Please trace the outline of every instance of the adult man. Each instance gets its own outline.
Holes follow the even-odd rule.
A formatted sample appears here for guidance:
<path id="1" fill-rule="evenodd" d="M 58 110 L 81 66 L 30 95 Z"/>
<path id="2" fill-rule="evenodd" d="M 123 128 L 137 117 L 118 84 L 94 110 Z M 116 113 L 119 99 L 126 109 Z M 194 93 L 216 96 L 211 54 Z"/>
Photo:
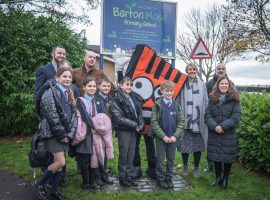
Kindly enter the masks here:
<path id="1" fill-rule="evenodd" d="M 64 47 L 60 46 L 55 46 L 52 50 L 51 55 L 52 59 L 51 63 L 48 64 L 44 66 L 38 68 L 36 72 L 36 76 L 34 88 L 34 96 L 36 100 L 36 98 L 38 93 L 41 88 L 46 82 L 47 80 L 52 79 L 53 79 L 56 73 L 57 69 L 57 63 L 60 61 L 65 59 L 66 55 L 66 51 Z"/>
<path id="2" fill-rule="evenodd" d="M 83 90 L 83 82 L 87 76 L 93 76 L 96 80 L 97 81 L 102 78 L 106 77 L 106 76 L 103 71 L 99 70 L 95 68 L 96 58 L 96 53 L 92 51 L 88 51 L 88 49 L 85 54 L 84 60 L 84 64 L 82 67 L 76 68 L 73 71 L 73 82 L 78 88 L 81 95 L 83 95 L 84 91 Z"/>
<path id="3" fill-rule="evenodd" d="M 214 86 L 218 79 L 223 76 L 227 76 L 226 71 L 226 66 L 224 64 L 220 63 L 218 64 L 217 65 L 215 69 L 215 73 L 212 79 L 207 82 L 206 81 L 206 85 L 208 96 L 211 93 Z M 209 172 L 213 170 L 214 163 L 212 161 L 208 160 L 208 165 L 204 170 L 205 173 Z"/>
<path id="4" fill-rule="evenodd" d="M 206 83 L 207 91 L 208 95 L 210 94 L 215 84 L 219 77 L 226 76 L 227 76 L 226 71 L 226 66 L 224 64 L 220 63 L 216 66 L 215 71 L 215 73 L 212 79 L 210 80 Z"/>

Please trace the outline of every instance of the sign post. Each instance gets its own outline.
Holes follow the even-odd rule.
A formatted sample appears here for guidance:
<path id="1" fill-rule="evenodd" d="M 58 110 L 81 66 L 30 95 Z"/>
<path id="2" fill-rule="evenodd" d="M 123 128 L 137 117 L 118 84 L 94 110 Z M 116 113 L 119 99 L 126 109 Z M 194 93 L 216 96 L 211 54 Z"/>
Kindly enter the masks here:
<path id="1" fill-rule="evenodd" d="M 202 59 L 211 59 L 212 57 L 212 56 L 204 42 L 201 37 L 200 37 L 197 42 L 191 53 L 190 58 L 193 59 L 199 59 L 199 76 L 202 80 Z"/>

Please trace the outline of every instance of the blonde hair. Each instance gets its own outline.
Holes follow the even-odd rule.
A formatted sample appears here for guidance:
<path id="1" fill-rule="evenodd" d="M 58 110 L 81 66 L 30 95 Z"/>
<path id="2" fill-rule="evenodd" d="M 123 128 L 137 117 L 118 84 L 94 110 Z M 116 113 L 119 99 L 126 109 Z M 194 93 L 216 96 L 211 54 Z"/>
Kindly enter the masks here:
<path id="1" fill-rule="evenodd" d="M 195 68 L 198 73 L 198 68 L 197 67 L 194 63 L 190 63 L 186 65 L 185 71 L 187 74 L 188 70 L 188 66 L 189 67 Z"/>
<path id="2" fill-rule="evenodd" d="M 161 90 L 167 89 L 172 90 L 174 90 L 175 86 L 175 83 L 171 82 L 173 81 L 165 80 L 160 86 Z"/>

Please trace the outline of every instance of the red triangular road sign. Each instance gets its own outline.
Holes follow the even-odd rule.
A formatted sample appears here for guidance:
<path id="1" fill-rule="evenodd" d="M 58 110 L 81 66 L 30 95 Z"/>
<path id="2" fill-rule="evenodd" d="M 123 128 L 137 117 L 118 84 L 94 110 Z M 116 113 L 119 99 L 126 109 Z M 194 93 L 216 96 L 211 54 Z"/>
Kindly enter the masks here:
<path id="1" fill-rule="evenodd" d="M 201 37 L 200 37 L 197 42 L 190 56 L 191 59 L 211 59 L 212 57 L 212 56 L 204 42 Z"/>

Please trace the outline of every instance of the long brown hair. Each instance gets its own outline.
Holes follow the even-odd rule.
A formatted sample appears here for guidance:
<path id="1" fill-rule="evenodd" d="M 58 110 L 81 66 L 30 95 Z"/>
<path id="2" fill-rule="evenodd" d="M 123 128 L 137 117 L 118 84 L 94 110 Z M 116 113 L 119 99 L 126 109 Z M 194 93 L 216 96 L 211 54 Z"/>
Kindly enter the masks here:
<path id="1" fill-rule="evenodd" d="M 69 93 L 68 98 L 68 100 L 71 105 L 73 110 L 77 109 L 76 108 L 76 101 L 74 95 L 74 91 L 73 93 L 72 86 L 71 85 L 67 86 L 67 88 Z M 72 68 L 62 67 L 61 67 L 57 70 L 56 77 L 57 77 L 61 76 L 64 72 L 69 71 L 71 74 L 72 76 L 73 72 Z"/>
<path id="2" fill-rule="evenodd" d="M 233 84 L 229 79 L 228 77 L 224 76 L 223 76 L 219 78 L 214 86 L 212 91 L 209 95 L 210 100 L 215 103 L 219 103 L 219 98 L 222 93 L 220 92 L 219 87 L 219 83 L 223 80 L 225 79 L 228 80 L 229 85 L 228 92 L 227 90 L 226 95 L 232 99 L 237 100 L 235 101 L 240 102 L 240 97 L 238 92 Z"/>

